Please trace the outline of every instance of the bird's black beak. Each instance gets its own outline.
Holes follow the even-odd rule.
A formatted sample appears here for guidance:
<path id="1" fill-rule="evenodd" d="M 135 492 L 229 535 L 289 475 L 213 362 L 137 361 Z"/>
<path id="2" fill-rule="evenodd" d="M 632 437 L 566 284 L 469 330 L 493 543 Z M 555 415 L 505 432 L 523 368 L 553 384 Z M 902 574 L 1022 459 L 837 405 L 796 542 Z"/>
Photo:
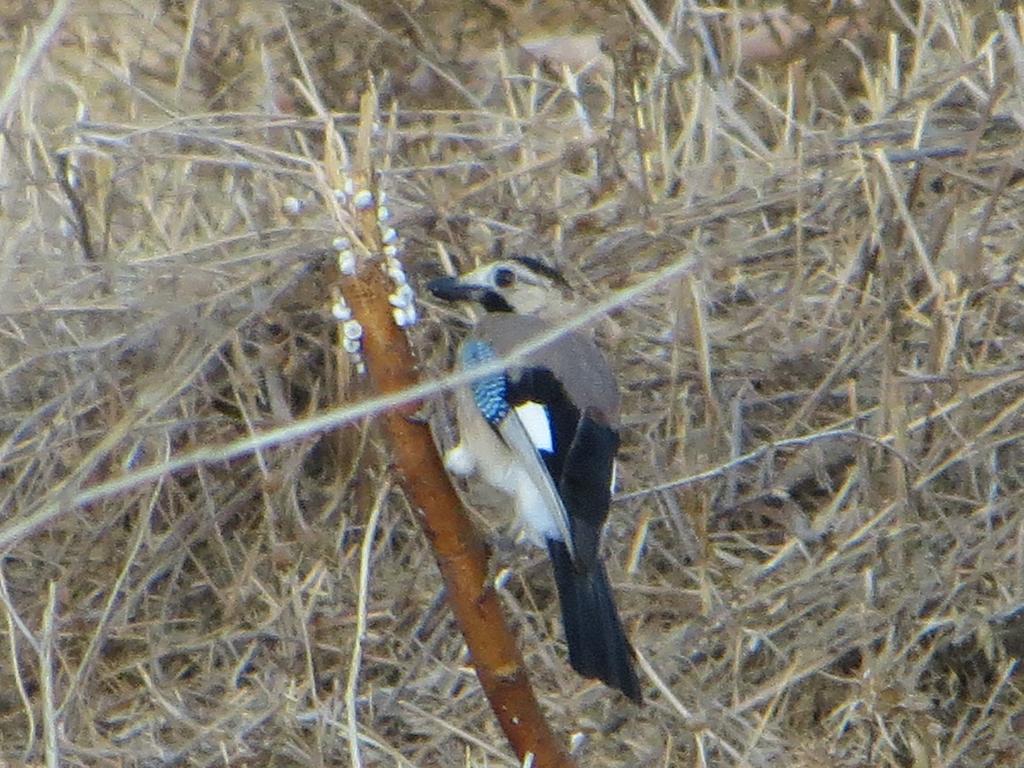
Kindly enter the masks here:
<path id="1" fill-rule="evenodd" d="M 436 298 L 450 302 L 479 302 L 486 289 L 485 287 L 463 283 L 456 277 L 447 276 L 431 280 L 426 287 Z"/>
<path id="2" fill-rule="evenodd" d="M 442 277 L 430 281 L 427 286 L 428 290 L 437 298 L 451 303 L 464 302 L 470 302 L 478 305 L 488 312 L 512 312 L 513 308 L 501 294 L 489 286 L 462 282 L 458 277 Z"/>

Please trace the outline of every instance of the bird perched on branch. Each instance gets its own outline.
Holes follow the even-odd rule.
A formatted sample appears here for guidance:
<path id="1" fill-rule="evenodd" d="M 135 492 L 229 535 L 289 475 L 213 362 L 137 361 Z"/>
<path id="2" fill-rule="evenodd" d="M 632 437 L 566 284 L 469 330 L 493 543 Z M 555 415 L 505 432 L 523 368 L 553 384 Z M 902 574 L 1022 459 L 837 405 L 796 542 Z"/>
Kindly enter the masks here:
<path id="1" fill-rule="evenodd" d="M 643 696 L 633 663 L 633 651 L 624 633 L 599 550 L 601 531 L 608 515 L 614 479 L 620 400 L 617 383 L 604 357 L 590 336 L 570 331 L 500 371 L 486 375 L 456 393 L 456 417 L 461 441 L 445 455 L 446 468 L 457 476 L 476 475 L 511 498 L 530 541 L 547 549 L 553 566 L 571 667 L 584 677 L 598 678 L 639 704 Z M 473 303 L 485 311 L 459 348 L 459 366 L 465 369 L 501 359 L 517 346 L 556 327 L 550 318 L 563 315 L 569 286 L 557 271 L 534 258 L 516 257 L 483 266 L 462 276 L 438 278 L 427 286 L 433 295 L 445 301 Z"/>

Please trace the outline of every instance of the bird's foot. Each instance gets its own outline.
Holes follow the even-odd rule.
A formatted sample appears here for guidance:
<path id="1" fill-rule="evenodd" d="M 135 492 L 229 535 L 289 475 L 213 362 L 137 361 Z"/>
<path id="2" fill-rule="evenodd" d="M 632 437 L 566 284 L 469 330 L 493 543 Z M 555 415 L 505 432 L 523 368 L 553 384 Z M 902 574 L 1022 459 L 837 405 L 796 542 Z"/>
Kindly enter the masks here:
<path id="1" fill-rule="evenodd" d="M 476 467 L 476 463 L 471 453 L 466 449 L 462 443 L 458 443 L 452 448 L 445 452 L 444 459 L 444 464 L 446 468 L 450 473 L 459 477 L 465 477 L 474 473 Z"/>

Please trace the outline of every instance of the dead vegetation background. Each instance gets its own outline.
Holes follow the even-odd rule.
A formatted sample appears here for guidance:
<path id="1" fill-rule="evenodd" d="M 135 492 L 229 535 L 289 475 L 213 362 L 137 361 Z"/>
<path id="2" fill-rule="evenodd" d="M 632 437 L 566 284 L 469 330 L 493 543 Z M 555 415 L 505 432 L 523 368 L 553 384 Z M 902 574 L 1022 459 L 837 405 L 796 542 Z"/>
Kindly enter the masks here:
<path id="1" fill-rule="evenodd" d="M 411 275 L 436 275 L 444 253 L 463 265 L 500 253 L 537 253 L 563 268 L 588 300 L 620 295 L 623 305 L 598 327 L 627 393 L 620 493 L 605 545 L 621 608 L 647 669 L 648 705 L 638 711 L 571 672 L 564 660 L 550 578 L 542 553 L 500 546 L 508 518 L 491 509 L 476 516 L 498 548 L 496 571 L 544 706 L 589 766 L 1018 766 L 1024 721 L 1024 522 L 1020 510 L 1024 392 L 1022 279 L 1024 10 L 985 3 L 791 4 L 790 16 L 754 2 L 704 9 L 693 3 L 331 2 L 90 2 L 49 6 L 9 1 L 0 6 L 0 621 L 0 755 L 8 765 L 478 765 L 511 763 L 444 606 L 434 562 L 401 495 L 389 485 L 387 452 L 370 422 L 345 410 L 369 392 L 338 350 L 325 273 L 336 231 L 321 205 L 317 174 L 323 131 L 310 104 L 317 100 L 347 133 L 369 73 L 390 112 L 379 128 L 379 167 Z M 449 361 L 434 311 L 413 335 L 428 368 L 441 374 Z M 632 290 L 652 273 L 676 265 L 675 275 L 643 295 Z"/>

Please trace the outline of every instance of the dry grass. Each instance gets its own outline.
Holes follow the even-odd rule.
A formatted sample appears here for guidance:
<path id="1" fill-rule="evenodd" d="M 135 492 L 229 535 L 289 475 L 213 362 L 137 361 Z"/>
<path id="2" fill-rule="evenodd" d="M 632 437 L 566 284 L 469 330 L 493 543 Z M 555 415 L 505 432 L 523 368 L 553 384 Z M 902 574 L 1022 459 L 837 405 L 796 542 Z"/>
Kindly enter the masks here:
<path id="1" fill-rule="evenodd" d="M 319 200 L 322 132 L 309 100 L 318 99 L 347 134 L 368 68 L 392 114 L 381 125 L 378 163 L 411 274 L 436 274 L 440 252 L 466 263 L 500 252 L 537 252 L 561 266 L 590 299 L 621 298 L 620 308 L 598 327 L 627 392 L 621 493 L 606 540 L 612 577 L 645 667 L 650 704 L 637 711 L 568 670 L 543 554 L 518 547 L 497 555 L 504 599 L 519 628 L 535 682 L 557 728 L 581 734 L 585 765 L 774 766 L 1015 766 L 1024 729 L 1024 520 L 1021 515 L 1024 413 L 1022 227 L 1023 10 L 998 17 L 953 1 L 887 6 L 847 42 L 817 37 L 762 69 L 739 60 L 736 11 L 693 15 L 683 1 L 638 21 L 600 6 L 445 3 L 91 3 L 56 10 L 8 2 L 0 16 L 0 540 L 0 755 L 8 764 L 187 765 L 400 765 L 511 764 L 443 605 L 433 559 L 402 496 L 390 486 L 384 445 L 355 403 L 368 393 L 338 350 L 321 271 L 337 229 Z M 431 371 L 447 365 L 435 312 L 414 334 Z M 477 518 L 497 543 L 507 531 L 507 517 L 483 508 Z M 607 53 L 579 79 L 571 68 L 596 52 L 600 33 Z M 824 30 L 816 4 L 793 4 Z M 661 269 L 668 276 L 646 293 L 636 288 Z M 531 39 L 540 58 L 523 55 L 516 40 Z"/>

